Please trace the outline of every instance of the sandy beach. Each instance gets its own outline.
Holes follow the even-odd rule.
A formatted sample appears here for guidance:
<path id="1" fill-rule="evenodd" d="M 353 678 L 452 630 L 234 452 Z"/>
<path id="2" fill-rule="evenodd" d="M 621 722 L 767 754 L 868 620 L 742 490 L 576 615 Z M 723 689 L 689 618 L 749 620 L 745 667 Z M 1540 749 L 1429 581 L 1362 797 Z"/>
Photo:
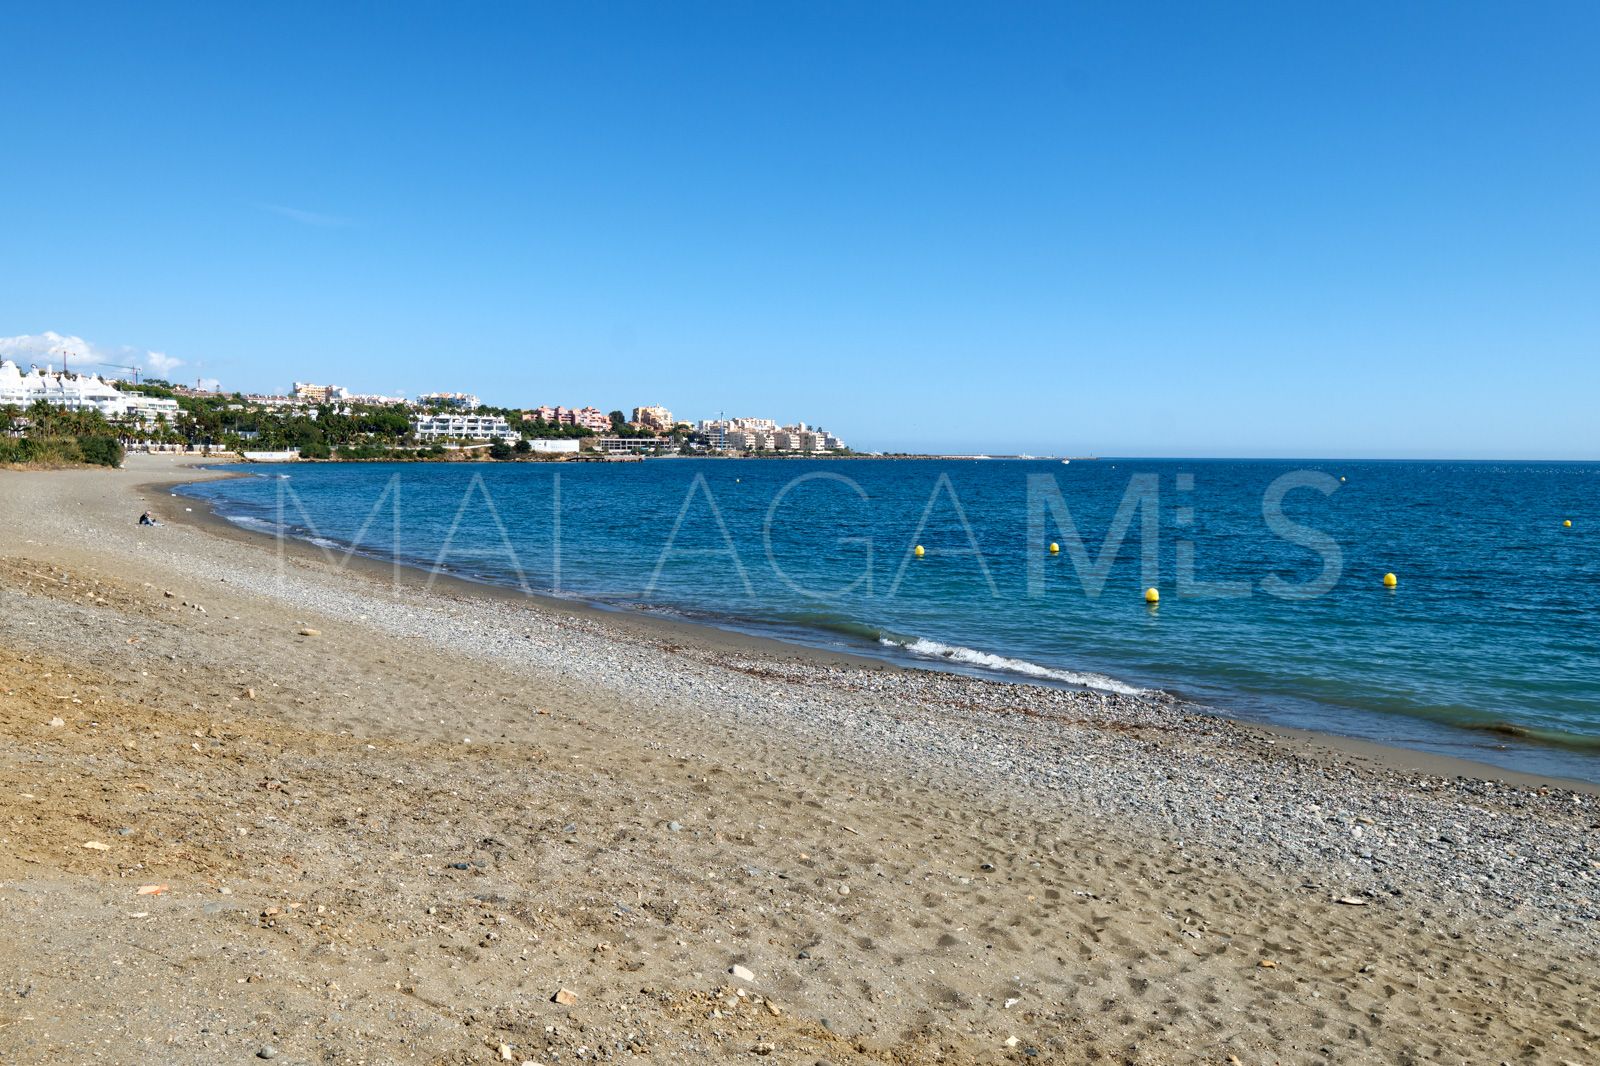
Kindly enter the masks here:
<path id="1" fill-rule="evenodd" d="M 1235 723 L 1162 696 L 1122 696 L 962 678 L 468 587 L 227 530 L 163 486 L 207 476 L 170 457 L 132 456 L 121 471 L 0 472 L 0 956 L 0 1062 L 566 1063 L 596 1061 L 1215 1063 L 1592 1063 L 1600 1040 L 1600 801 L 1590 786 L 1514 777 L 1485 767 Z M 147 508 L 164 524 L 134 525 Z"/>

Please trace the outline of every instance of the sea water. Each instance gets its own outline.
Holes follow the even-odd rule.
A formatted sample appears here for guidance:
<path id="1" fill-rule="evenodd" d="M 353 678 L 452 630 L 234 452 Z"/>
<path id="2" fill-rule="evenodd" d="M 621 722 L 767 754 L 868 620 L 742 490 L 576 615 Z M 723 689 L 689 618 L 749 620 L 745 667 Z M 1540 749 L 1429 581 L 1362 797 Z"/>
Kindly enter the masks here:
<path id="1" fill-rule="evenodd" d="M 664 459 L 605 463 L 338 463 L 236 468 L 248 476 L 185 488 L 237 523 L 528 591 L 652 611 L 945 669 L 1123 692 L 1160 687 L 1241 716 L 1478 758 L 1548 774 L 1600 779 L 1600 464 L 1550 463 L 1123 460 L 796 460 Z"/>

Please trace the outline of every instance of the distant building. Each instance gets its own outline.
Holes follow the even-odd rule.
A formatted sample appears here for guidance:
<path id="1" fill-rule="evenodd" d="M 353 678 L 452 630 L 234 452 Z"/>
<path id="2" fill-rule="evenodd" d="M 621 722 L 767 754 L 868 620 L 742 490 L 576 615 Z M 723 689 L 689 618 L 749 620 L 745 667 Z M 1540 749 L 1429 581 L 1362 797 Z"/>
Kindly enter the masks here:
<path id="1" fill-rule="evenodd" d="M 847 450 L 844 442 L 831 434 L 802 422 L 780 427 L 773 420 L 753 418 L 702 420 L 696 430 L 706 438 L 708 447 L 715 451 L 777 452 L 794 453 L 821 453 Z"/>
<path id="2" fill-rule="evenodd" d="M 164 418 L 170 423 L 177 419 L 181 411 L 180 407 L 176 399 L 150 396 L 134 393 L 124 394 L 127 415 L 146 425 L 153 424 Z"/>
<path id="3" fill-rule="evenodd" d="M 538 454 L 577 454 L 580 449 L 580 441 L 574 438 L 555 438 L 553 439 L 532 439 L 528 441 L 532 452 Z"/>
<path id="4" fill-rule="evenodd" d="M 727 433 L 727 445 L 732 450 L 753 452 L 775 450 L 774 434 L 764 429 L 756 429 L 734 428 Z"/>
<path id="5" fill-rule="evenodd" d="M 348 390 L 341 386 L 333 385 L 320 385 L 307 382 L 293 382 L 293 397 L 298 401 L 316 404 L 324 404 L 349 397 Z"/>
<path id="6" fill-rule="evenodd" d="M 659 432 L 668 432 L 672 430 L 675 424 L 670 410 L 660 406 L 640 406 L 634 408 L 632 421 L 641 427 L 655 430 Z"/>
<path id="7" fill-rule="evenodd" d="M 510 427 L 502 416 L 441 413 L 415 416 L 412 420 L 412 433 L 419 441 L 430 440 L 435 441 L 451 439 L 482 441 L 500 440 L 513 443 L 521 439 L 520 433 Z"/>
<path id="8" fill-rule="evenodd" d="M 294 396 L 258 394 L 243 394 L 242 399 L 248 405 L 268 407 L 290 408 L 304 405 L 305 401 L 298 400 Z"/>
<path id="9" fill-rule="evenodd" d="M 698 424 L 697 431 L 706 438 L 708 449 L 715 451 L 726 451 L 729 447 L 726 422 L 721 420 L 703 420 Z"/>
<path id="10" fill-rule="evenodd" d="M 132 419 L 145 423 L 154 423 L 161 415 L 172 421 L 178 417 L 180 409 L 175 399 L 122 392 L 96 375 L 85 375 L 35 368 L 25 375 L 15 362 L 0 360 L 0 406 L 13 405 L 25 409 L 40 400 L 73 411 L 94 410 L 108 419 Z"/>
<path id="11" fill-rule="evenodd" d="M 586 440 L 592 450 L 599 451 L 607 455 L 623 455 L 649 453 L 661 447 L 664 442 L 652 437 L 599 437 Z"/>
<path id="12" fill-rule="evenodd" d="M 451 409 L 468 411 L 475 410 L 482 405 L 478 397 L 474 394 L 451 392 L 436 392 L 422 395 L 418 397 L 418 403 L 424 406 L 433 407 L 442 407 Z"/>
<path id="13" fill-rule="evenodd" d="M 523 418 L 526 422 L 541 418 L 545 423 L 553 425 L 571 425 L 586 428 L 597 433 L 607 433 L 613 428 L 609 415 L 593 407 L 586 407 L 579 409 L 570 409 L 559 405 L 554 407 L 545 405 L 523 414 Z"/>

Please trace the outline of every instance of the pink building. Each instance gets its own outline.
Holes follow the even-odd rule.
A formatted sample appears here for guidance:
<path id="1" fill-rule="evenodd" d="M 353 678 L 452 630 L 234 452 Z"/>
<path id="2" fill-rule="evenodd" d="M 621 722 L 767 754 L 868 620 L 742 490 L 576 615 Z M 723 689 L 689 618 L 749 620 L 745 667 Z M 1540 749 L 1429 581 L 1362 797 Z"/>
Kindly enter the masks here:
<path id="1" fill-rule="evenodd" d="M 598 433 L 608 432 L 611 428 L 610 416 L 591 406 L 578 409 L 570 409 L 560 405 L 552 407 L 545 405 L 523 415 L 523 419 L 527 421 L 542 419 L 547 423 L 554 424 L 580 426 Z"/>

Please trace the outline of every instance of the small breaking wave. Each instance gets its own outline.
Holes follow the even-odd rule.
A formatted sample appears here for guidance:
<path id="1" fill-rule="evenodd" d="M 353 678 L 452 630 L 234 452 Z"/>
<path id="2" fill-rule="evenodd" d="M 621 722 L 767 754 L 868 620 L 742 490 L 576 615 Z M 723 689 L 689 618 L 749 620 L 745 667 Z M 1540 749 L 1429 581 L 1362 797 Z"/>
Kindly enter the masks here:
<path id="1" fill-rule="evenodd" d="M 316 535 L 305 530 L 284 526 L 255 516 L 239 514 L 225 514 L 226 520 L 243 529 L 280 538 L 286 537 L 298 540 L 326 550 L 345 551 L 353 551 L 351 547 L 336 540 Z"/>
<path id="2" fill-rule="evenodd" d="M 232 514 L 224 514 L 225 519 L 235 525 L 253 532 L 266 533 L 275 536 L 283 536 L 284 530 L 275 523 L 248 515 Z"/>
<path id="3" fill-rule="evenodd" d="M 1137 695 L 1146 691 L 1104 675 L 1050 668 L 1029 661 L 1007 657 L 957 645 L 949 645 L 923 638 L 897 639 L 885 636 L 878 639 L 885 646 L 898 648 L 918 658 L 960 664 L 998 673 L 1013 674 L 1126 695 Z"/>

